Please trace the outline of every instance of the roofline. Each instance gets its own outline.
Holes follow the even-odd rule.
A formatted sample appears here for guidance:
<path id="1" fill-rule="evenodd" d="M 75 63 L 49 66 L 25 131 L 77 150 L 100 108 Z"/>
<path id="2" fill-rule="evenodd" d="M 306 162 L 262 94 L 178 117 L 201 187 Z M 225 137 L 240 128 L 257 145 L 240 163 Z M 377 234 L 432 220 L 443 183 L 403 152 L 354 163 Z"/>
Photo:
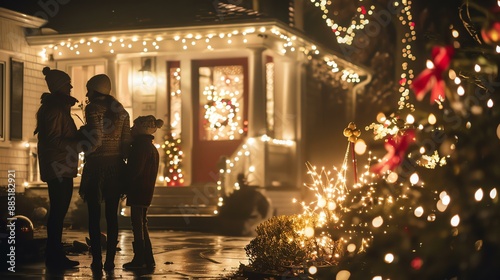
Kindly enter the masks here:
<path id="1" fill-rule="evenodd" d="M 196 31 L 207 32 L 213 31 L 218 32 L 225 29 L 231 31 L 237 28 L 252 28 L 256 26 L 274 26 L 283 30 L 311 43 L 320 48 L 322 52 L 326 53 L 334 57 L 337 61 L 341 61 L 344 67 L 352 69 L 362 76 L 368 75 L 372 75 L 371 70 L 363 66 L 356 65 L 349 61 L 344 59 L 342 55 L 323 45 L 318 43 L 299 30 L 293 28 L 277 20 L 266 20 L 254 22 L 244 21 L 236 23 L 202 25 L 198 25 L 175 27 L 151 28 L 145 29 L 133 29 L 109 31 L 89 32 L 46 35 L 33 35 L 26 38 L 29 45 L 49 45 L 54 44 L 71 39 L 77 41 L 83 38 L 96 37 L 118 37 L 117 34 L 127 37 L 142 36 L 158 36 L 163 34 L 167 37 L 173 37 L 188 32 L 193 33 L 193 28 L 196 27 Z"/>
<path id="2" fill-rule="evenodd" d="M 47 22 L 46 20 L 33 16 L 18 12 L 8 9 L 0 7 L 0 18 L 3 18 L 15 23 L 16 24 L 22 27 L 31 28 L 39 28 L 46 24 Z"/>

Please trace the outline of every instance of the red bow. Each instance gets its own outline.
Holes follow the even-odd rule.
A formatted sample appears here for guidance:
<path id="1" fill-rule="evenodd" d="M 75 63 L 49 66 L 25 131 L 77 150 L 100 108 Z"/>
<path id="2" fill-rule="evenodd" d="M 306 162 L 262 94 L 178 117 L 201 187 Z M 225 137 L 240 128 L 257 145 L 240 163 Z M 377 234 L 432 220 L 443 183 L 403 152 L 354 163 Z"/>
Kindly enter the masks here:
<path id="1" fill-rule="evenodd" d="M 442 74 L 448 67 L 451 61 L 454 51 L 453 47 L 449 46 L 443 47 L 437 46 L 432 49 L 432 56 L 434 67 L 431 69 L 426 69 L 422 71 L 416 79 L 415 78 L 411 86 L 411 87 L 415 93 L 417 100 L 421 101 L 424 97 L 427 92 L 432 89 L 430 101 L 432 105 L 436 100 L 444 99 L 445 88 L 445 84 L 442 78 Z"/>
<path id="2" fill-rule="evenodd" d="M 380 162 L 372 166 L 371 169 L 372 173 L 381 174 L 388 170 L 393 170 L 402 163 L 406 153 L 406 151 L 411 144 L 415 142 L 415 133 L 413 129 L 406 130 L 401 136 L 399 133 L 393 136 L 389 136 L 386 140 L 384 145 L 387 153 Z"/>

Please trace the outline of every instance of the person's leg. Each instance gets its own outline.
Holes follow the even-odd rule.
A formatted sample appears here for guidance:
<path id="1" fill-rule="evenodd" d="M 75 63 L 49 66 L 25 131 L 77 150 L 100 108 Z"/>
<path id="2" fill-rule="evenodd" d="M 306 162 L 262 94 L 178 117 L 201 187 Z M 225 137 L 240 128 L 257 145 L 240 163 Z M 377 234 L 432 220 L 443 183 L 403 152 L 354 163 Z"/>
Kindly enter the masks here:
<path id="1" fill-rule="evenodd" d="M 88 227 L 90 240 L 90 244 L 92 257 L 92 261 L 91 268 L 98 271 L 102 270 L 102 262 L 101 239 L 100 221 L 101 211 L 101 204 L 99 199 L 97 195 L 87 195 L 88 216 Z"/>
<path id="2" fill-rule="evenodd" d="M 62 242 L 62 235 L 64 219 L 68 210 L 73 191 L 73 178 L 62 178 L 60 179 L 55 179 L 48 182 L 47 181 L 48 187 L 50 208 L 47 223 L 47 239 L 46 262 L 47 267 L 54 268 L 67 268 L 76 266 L 80 263 L 67 259 L 63 250 Z"/>
<path id="3" fill-rule="evenodd" d="M 119 197 L 112 198 L 105 198 L 105 213 L 107 228 L 107 244 L 106 261 L 104 265 L 104 270 L 110 270 L 114 269 L 114 260 L 116 252 L 116 248 L 118 241 L 118 213 Z"/>
<path id="4" fill-rule="evenodd" d="M 144 246 L 143 223 L 143 208 L 141 207 L 131 206 L 131 219 L 132 227 L 134 238 L 133 244 L 134 256 L 131 262 L 123 264 L 124 269 L 136 269 L 145 267 L 144 256 Z"/>
<path id="5" fill-rule="evenodd" d="M 149 208 L 145 207 L 142 212 L 142 217 L 143 231 L 142 229 L 143 234 L 145 250 L 144 259 L 145 257 L 145 262 L 148 268 L 154 268 L 155 266 L 155 262 L 153 254 L 152 246 L 149 235 L 148 225 L 147 214 L 148 209 Z"/>

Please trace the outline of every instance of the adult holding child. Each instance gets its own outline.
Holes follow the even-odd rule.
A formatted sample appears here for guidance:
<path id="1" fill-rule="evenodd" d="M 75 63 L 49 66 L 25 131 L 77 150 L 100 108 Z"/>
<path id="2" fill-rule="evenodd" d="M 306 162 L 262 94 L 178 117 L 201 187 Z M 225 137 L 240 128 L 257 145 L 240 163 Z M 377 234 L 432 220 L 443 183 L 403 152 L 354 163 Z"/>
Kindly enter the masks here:
<path id="1" fill-rule="evenodd" d="M 87 83 L 87 97 L 89 102 L 85 109 L 86 124 L 83 129 L 88 137 L 91 144 L 89 150 L 85 151 L 85 162 L 80 189 L 80 195 L 87 204 L 89 217 L 89 233 L 92 258 L 91 269 L 96 272 L 103 269 L 100 233 L 101 202 L 104 201 L 107 230 L 106 257 L 104 269 L 108 271 L 115 269 L 114 261 L 118 239 L 118 206 L 124 183 L 125 163 L 128 153 L 130 142 L 130 122 L 129 115 L 120 102 L 110 95 L 111 89 L 111 81 L 107 75 L 101 74 L 92 77 Z"/>

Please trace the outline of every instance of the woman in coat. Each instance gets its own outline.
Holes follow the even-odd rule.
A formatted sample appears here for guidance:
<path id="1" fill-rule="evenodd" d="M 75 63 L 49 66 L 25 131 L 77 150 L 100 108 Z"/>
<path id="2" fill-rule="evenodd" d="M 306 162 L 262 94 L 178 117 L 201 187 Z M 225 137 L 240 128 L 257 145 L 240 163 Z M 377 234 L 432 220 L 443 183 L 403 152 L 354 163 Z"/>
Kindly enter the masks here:
<path id="1" fill-rule="evenodd" d="M 102 73 L 91 78 L 87 83 L 87 95 L 89 102 L 85 109 L 86 124 L 84 128 L 92 145 L 89 150 L 85 151 L 85 162 L 80 189 L 80 196 L 87 202 L 89 218 L 89 233 L 92 257 L 91 267 L 93 271 L 101 271 L 103 267 L 101 251 L 100 227 L 101 201 L 105 201 L 105 213 L 107 228 L 106 260 L 103 268 L 108 271 L 114 269 L 114 261 L 118 239 L 118 207 L 124 184 L 125 164 L 130 143 L 130 124 L 129 115 L 120 102 L 110 95 L 111 85 L 110 78 Z"/>
<path id="2" fill-rule="evenodd" d="M 79 265 L 79 262 L 70 260 L 65 256 L 61 242 L 64 219 L 70 203 L 73 191 L 73 178 L 77 176 L 79 139 L 76 126 L 71 116 L 71 107 L 78 101 L 70 95 L 72 87 L 69 75 L 62 71 L 45 67 L 43 71 L 50 93 L 43 93 L 41 97 L 41 105 L 36 115 L 37 125 L 34 134 L 38 134 L 38 155 L 41 179 L 48 184 L 49 200 L 50 206 L 47 223 L 47 244 L 46 257 L 46 268 L 51 269 L 65 269 Z"/>

